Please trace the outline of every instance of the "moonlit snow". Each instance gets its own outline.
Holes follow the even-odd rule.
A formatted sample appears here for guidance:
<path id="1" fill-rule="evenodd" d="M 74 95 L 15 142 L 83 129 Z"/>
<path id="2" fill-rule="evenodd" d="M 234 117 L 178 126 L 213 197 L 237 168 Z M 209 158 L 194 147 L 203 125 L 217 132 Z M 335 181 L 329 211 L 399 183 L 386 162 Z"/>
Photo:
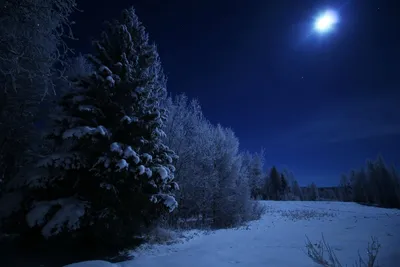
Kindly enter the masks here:
<path id="1" fill-rule="evenodd" d="M 312 267 L 317 265 L 311 261 L 305 253 L 305 234 L 314 243 L 320 240 L 323 232 L 326 241 L 330 244 L 343 266 L 351 266 L 357 259 L 358 251 L 365 260 L 367 246 L 371 236 L 377 237 L 382 247 L 377 258 L 379 266 L 386 267 L 399 266 L 400 258 L 400 210 L 379 208 L 362 206 L 354 203 L 332 202 L 314 202 L 298 201 L 294 202 L 265 201 L 261 202 L 267 207 L 267 212 L 260 220 L 251 222 L 246 226 L 234 229 L 219 230 L 207 233 L 199 231 L 190 231 L 182 233 L 184 237 L 181 241 L 171 245 L 146 245 L 133 252 L 134 260 L 113 264 L 102 261 L 94 261 L 68 265 L 69 267 L 166 267 L 188 266 L 195 267 L 209 267 L 213 266 L 222 267 Z"/>

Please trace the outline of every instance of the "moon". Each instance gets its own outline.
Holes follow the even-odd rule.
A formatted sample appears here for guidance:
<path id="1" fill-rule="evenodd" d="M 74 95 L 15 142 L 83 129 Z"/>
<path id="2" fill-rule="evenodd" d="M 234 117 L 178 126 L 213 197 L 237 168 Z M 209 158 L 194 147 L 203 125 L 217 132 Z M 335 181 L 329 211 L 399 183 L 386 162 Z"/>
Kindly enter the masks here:
<path id="1" fill-rule="evenodd" d="M 317 32 L 321 33 L 325 33 L 330 31 L 338 21 L 338 18 L 337 13 L 331 10 L 328 10 L 323 13 L 319 15 L 316 19 L 314 24 L 314 28 Z"/>

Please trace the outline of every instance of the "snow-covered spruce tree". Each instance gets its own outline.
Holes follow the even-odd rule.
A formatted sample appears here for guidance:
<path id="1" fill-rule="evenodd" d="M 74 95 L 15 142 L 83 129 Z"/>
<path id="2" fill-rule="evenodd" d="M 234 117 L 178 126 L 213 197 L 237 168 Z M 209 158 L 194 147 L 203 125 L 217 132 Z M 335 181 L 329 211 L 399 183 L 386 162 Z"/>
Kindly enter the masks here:
<path id="1" fill-rule="evenodd" d="M 363 203 L 377 204 L 383 207 L 387 207 L 391 208 L 396 207 L 400 207 L 400 186 L 395 169 L 389 169 L 380 155 L 376 161 L 367 161 L 367 168 L 351 172 L 350 185 L 353 192 L 351 200 L 356 202 Z"/>
<path id="2" fill-rule="evenodd" d="M 286 178 L 283 173 L 280 174 L 281 180 L 280 196 L 281 200 L 287 200 L 288 196 L 289 186 Z"/>
<path id="3" fill-rule="evenodd" d="M 36 186 L 34 192 L 35 202 L 26 217 L 29 226 L 40 228 L 43 235 L 47 237 L 60 233 L 64 226 L 70 230 L 81 229 L 84 234 L 113 246 L 126 245 L 141 228 L 148 225 L 167 207 L 171 212 L 178 205 L 171 192 L 178 187 L 174 180 L 174 166 L 172 165 L 175 155 L 162 141 L 164 133 L 161 129 L 166 118 L 166 111 L 160 107 L 160 103 L 166 95 L 166 82 L 155 45 L 149 43 L 148 37 L 133 8 L 123 11 L 121 19 L 108 24 L 99 41 L 94 42 L 97 54 L 90 56 L 96 70 L 91 76 L 82 77 L 76 81 L 77 88 L 66 94 L 61 101 L 62 115 L 56 120 L 57 130 L 51 137 L 55 145 L 55 153 L 41 161 L 39 165 L 46 169 L 49 175 L 30 183 Z"/>
<path id="4" fill-rule="evenodd" d="M 308 199 L 312 201 L 316 201 L 319 200 L 319 195 L 318 188 L 314 182 L 313 181 L 309 187 L 309 192 Z"/>
<path id="5" fill-rule="evenodd" d="M 361 170 L 357 172 L 352 182 L 353 194 L 353 201 L 360 203 L 368 203 L 368 193 L 367 189 L 368 181 L 368 177 L 364 169 L 361 169 Z"/>
<path id="6" fill-rule="evenodd" d="M 281 184 L 281 178 L 279 173 L 276 167 L 274 166 L 273 166 L 270 171 L 269 174 L 266 184 L 266 190 L 265 188 L 266 193 L 269 197 L 268 199 L 276 200 L 280 200 L 280 190 L 282 185 Z"/>
<path id="7" fill-rule="evenodd" d="M 293 187 L 292 191 L 293 189 L 293 195 L 295 196 L 295 200 L 300 200 L 300 201 L 304 200 L 303 194 L 301 189 L 297 181 L 298 180 L 293 180 L 292 189 Z"/>
<path id="8" fill-rule="evenodd" d="M 281 172 L 281 173 L 286 181 L 287 182 L 286 191 L 284 192 L 285 200 L 294 200 L 295 198 L 294 194 L 293 193 L 293 189 L 292 187 L 294 179 L 295 181 L 294 175 L 293 173 L 288 170 L 289 169 L 284 168 Z"/>
<path id="9" fill-rule="evenodd" d="M 340 179 L 339 188 L 340 200 L 345 202 L 352 201 L 353 198 L 352 191 L 351 183 L 349 179 L 346 175 L 343 174 Z M 355 173 L 351 173 L 354 174 L 355 176 Z"/>

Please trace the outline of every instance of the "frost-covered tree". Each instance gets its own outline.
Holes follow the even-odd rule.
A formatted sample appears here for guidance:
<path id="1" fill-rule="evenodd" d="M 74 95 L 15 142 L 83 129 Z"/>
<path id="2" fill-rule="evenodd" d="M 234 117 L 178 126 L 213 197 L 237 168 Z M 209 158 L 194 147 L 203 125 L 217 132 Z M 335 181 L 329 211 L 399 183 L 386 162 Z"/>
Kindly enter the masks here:
<path id="1" fill-rule="evenodd" d="M 166 142 L 179 155 L 176 164 L 176 179 L 180 187 L 177 197 L 179 204 L 179 209 L 174 215 L 173 222 L 182 221 L 189 223 L 200 221 L 203 226 L 213 224 L 218 227 L 234 225 L 250 217 L 252 208 L 250 201 L 249 179 L 253 164 L 251 155 L 247 153 L 240 154 L 238 149 L 239 143 L 233 132 L 221 126 L 214 126 L 203 117 L 199 103 L 194 100 L 190 101 L 186 96 L 181 95 L 167 101 L 167 105 L 170 113 L 165 129 L 167 135 Z"/>
<path id="2" fill-rule="evenodd" d="M 340 179 L 339 188 L 339 198 L 341 201 L 345 201 L 345 202 L 353 200 L 352 199 L 352 192 L 351 183 L 349 179 L 346 175 L 343 174 Z"/>
<path id="3" fill-rule="evenodd" d="M 62 79 L 57 83 L 56 94 L 60 96 L 59 99 L 64 95 L 75 88 L 75 81 L 83 77 L 89 76 L 93 73 L 94 69 L 93 65 L 90 61 L 87 56 L 80 54 L 70 58 L 66 61 L 66 63 L 64 74 L 67 79 Z"/>
<path id="4" fill-rule="evenodd" d="M 295 179 L 293 172 L 292 172 L 285 168 L 285 169 L 282 170 L 282 173 L 286 179 L 286 180 L 288 183 L 288 187 L 290 187 L 291 188 Z"/>
<path id="5" fill-rule="evenodd" d="M 60 69 L 55 63 L 63 63 L 66 55 L 69 50 L 65 42 L 65 38 L 73 38 L 69 16 L 75 10 L 77 5 L 75 0 L 20 0 L 16 1 L 6 0 L 2 0 L 0 10 L 0 67 L 0 82 L 4 87 L 2 88 L 5 92 L 25 90 L 29 81 L 33 82 L 35 87 L 40 83 L 42 96 L 54 89 L 54 74 L 59 73 L 61 77 Z M 30 94 L 36 94 L 39 92 L 30 88 Z"/>
<path id="6" fill-rule="evenodd" d="M 241 163 L 239 155 L 239 142 L 233 131 L 218 125 L 215 129 L 214 139 L 213 140 L 215 149 L 214 160 L 214 167 L 217 174 L 217 178 L 216 182 L 211 190 L 213 190 L 212 215 L 214 225 L 220 227 L 233 226 L 240 221 L 237 211 L 237 206 L 241 204 L 236 197 L 238 194 L 237 182 L 240 182 L 240 173 Z M 248 186 L 243 190 L 249 190 Z"/>
<path id="7" fill-rule="evenodd" d="M 301 189 L 297 181 L 298 180 L 294 180 L 292 184 L 292 188 L 293 194 L 297 200 L 304 200 L 303 194 Z"/>
<path id="8" fill-rule="evenodd" d="M 64 42 L 64 38 L 71 38 L 72 34 L 70 30 L 70 15 L 76 8 L 76 0 L 20 0 L 16 1 L 4 0 L 0 2 L 0 145 L 0 178 L 7 183 L 29 162 L 35 159 L 32 144 L 40 142 L 40 133 L 37 132 L 38 118 L 42 109 L 48 105 L 43 98 L 47 92 L 55 90 L 55 80 L 62 77 L 62 64 L 69 49 Z"/>
<path id="9" fill-rule="evenodd" d="M 353 189 L 353 201 L 363 203 L 368 203 L 368 179 L 367 174 L 366 174 L 364 169 L 361 169 L 359 172 L 355 173 L 355 175 L 351 185 Z"/>
<path id="10" fill-rule="evenodd" d="M 293 198 L 293 183 L 295 180 L 295 178 L 293 172 L 292 172 L 285 168 L 285 169 L 281 170 L 283 171 L 281 172 L 286 180 L 287 184 L 287 189 L 289 198 Z"/>
<path id="11" fill-rule="evenodd" d="M 237 211 L 243 215 L 244 221 L 246 218 L 250 219 L 256 215 L 252 214 L 252 208 L 254 208 L 254 203 L 258 203 L 253 201 L 253 207 L 251 207 L 250 200 L 254 199 L 252 195 L 251 179 L 254 170 L 252 164 L 252 156 L 249 152 L 244 152 L 239 155 L 240 159 L 240 173 L 236 182 L 237 185 L 236 190 L 243 198 L 239 201 L 243 204 L 240 206 L 244 209 Z M 255 196 L 257 200 L 262 199 L 263 195 L 263 179 L 262 174 L 258 183 L 260 184 L 256 188 L 258 187 L 257 193 Z"/>
<path id="12" fill-rule="evenodd" d="M 39 228 L 43 236 L 47 237 L 59 234 L 64 230 L 84 230 L 83 233 L 107 244 L 118 245 L 131 240 L 141 227 L 150 225 L 166 207 L 170 212 L 178 206 L 172 193 L 178 187 L 174 180 L 174 169 L 173 162 L 176 156 L 163 142 L 164 134 L 163 129 L 167 114 L 160 104 L 166 96 L 166 81 L 155 45 L 151 44 L 143 26 L 132 8 L 123 11 L 121 19 L 108 24 L 100 39 L 95 42 L 96 53 L 90 57 L 96 71 L 92 75 L 79 77 L 75 82 L 76 88 L 66 93 L 60 102 L 61 111 L 59 117 L 55 120 L 56 130 L 49 137 L 54 146 L 52 154 L 43 158 L 38 164 L 37 176 L 28 178 L 34 200 L 26 216 L 28 226 Z"/>
<path id="13" fill-rule="evenodd" d="M 286 196 L 289 190 L 289 185 L 287 180 L 283 173 L 280 174 L 281 183 L 280 194 Z"/>
<path id="14" fill-rule="evenodd" d="M 195 100 L 190 100 L 184 95 L 180 95 L 169 99 L 166 104 L 169 111 L 169 115 L 165 127 L 166 136 L 165 140 L 167 145 L 173 149 L 177 154 L 178 158 L 175 165 L 176 167 L 175 175 L 180 188 L 176 195 L 179 205 L 176 215 L 172 223 L 176 223 L 177 217 L 181 220 L 192 220 L 193 218 L 201 218 L 205 219 L 209 212 L 211 200 L 210 183 L 214 181 L 215 175 L 212 168 L 212 126 L 203 116 L 199 103 Z"/>
<path id="15" fill-rule="evenodd" d="M 263 181 L 264 156 L 264 154 L 263 149 L 260 153 L 256 153 L 252 155 L 248 155 L 252 158 L 250 158 L 249 167 L 250 167 L 249 172 L 250 170 L 249 177 L 249 182 L 251 190 L 251 196 L 253 199 L 257 199 L 261 198 L 262 193 Z"/>
<path id="16" fill-rule="evenodd" d="M 319 199 L 319 195 L 318 188 L 314 182 L 313 181 L 309 187 L 308 198 L 308 199 L 312 201 L 320 200 Z"/>
<path id="17" fill-rule="evenodd" d="M 319 196 L 321 200 L 337 200 L 337 197 L 335 193 L 334 188 L 330 188 L 324 187 L 323 188 L 319 188 Z"/>
<path id="18" fill-rule="evenodd" d="M 400 207 L 400 177 L 398 174 L 396 167 L 393 164 L 390 169 L 391 176 L 392 178 L 395 197 L 396 201 L 397 199 L 398 207 Z"/>

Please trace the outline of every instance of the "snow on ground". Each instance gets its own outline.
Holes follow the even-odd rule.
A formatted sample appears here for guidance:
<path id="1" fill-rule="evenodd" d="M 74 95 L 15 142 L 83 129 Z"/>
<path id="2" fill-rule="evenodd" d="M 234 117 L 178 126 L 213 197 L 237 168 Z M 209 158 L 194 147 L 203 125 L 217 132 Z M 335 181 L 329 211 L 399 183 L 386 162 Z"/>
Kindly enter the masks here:
<path id="1" fill-rule="evenodd" d="M 377 237 L 382 246 L 378 258 L 378 263 L 383 267 L 392 267 L 399 266 L 400 258 L 400 210 L 362 206 L 354 203 L 330 202 L 286 202 L 262 201 L 267 208 L 267 212 L 260 220 L 249 223 L 247 226 L 235 229 L 218 230 L 208 234 L 201 234 L 192 230 L 187 241 L 169 245 L 162 245 L 146 246 L 134 252 L 135 259 L 115 264 L 104 262 L 89 262 L 67 265 L 71 267 L 174 267 L 180 266 L 205 267 L 215 266 L 222 267 L 249 267 L 310 267 L 317 266 L 304 253 L 306 234 L 312 242 L 320 240 L 323 232 L 326 241 L 331 245 L 342 264 L 351 266 L 357 258 L 358 250 L 365 259 L 367 245 L 372 235 Z"/>

